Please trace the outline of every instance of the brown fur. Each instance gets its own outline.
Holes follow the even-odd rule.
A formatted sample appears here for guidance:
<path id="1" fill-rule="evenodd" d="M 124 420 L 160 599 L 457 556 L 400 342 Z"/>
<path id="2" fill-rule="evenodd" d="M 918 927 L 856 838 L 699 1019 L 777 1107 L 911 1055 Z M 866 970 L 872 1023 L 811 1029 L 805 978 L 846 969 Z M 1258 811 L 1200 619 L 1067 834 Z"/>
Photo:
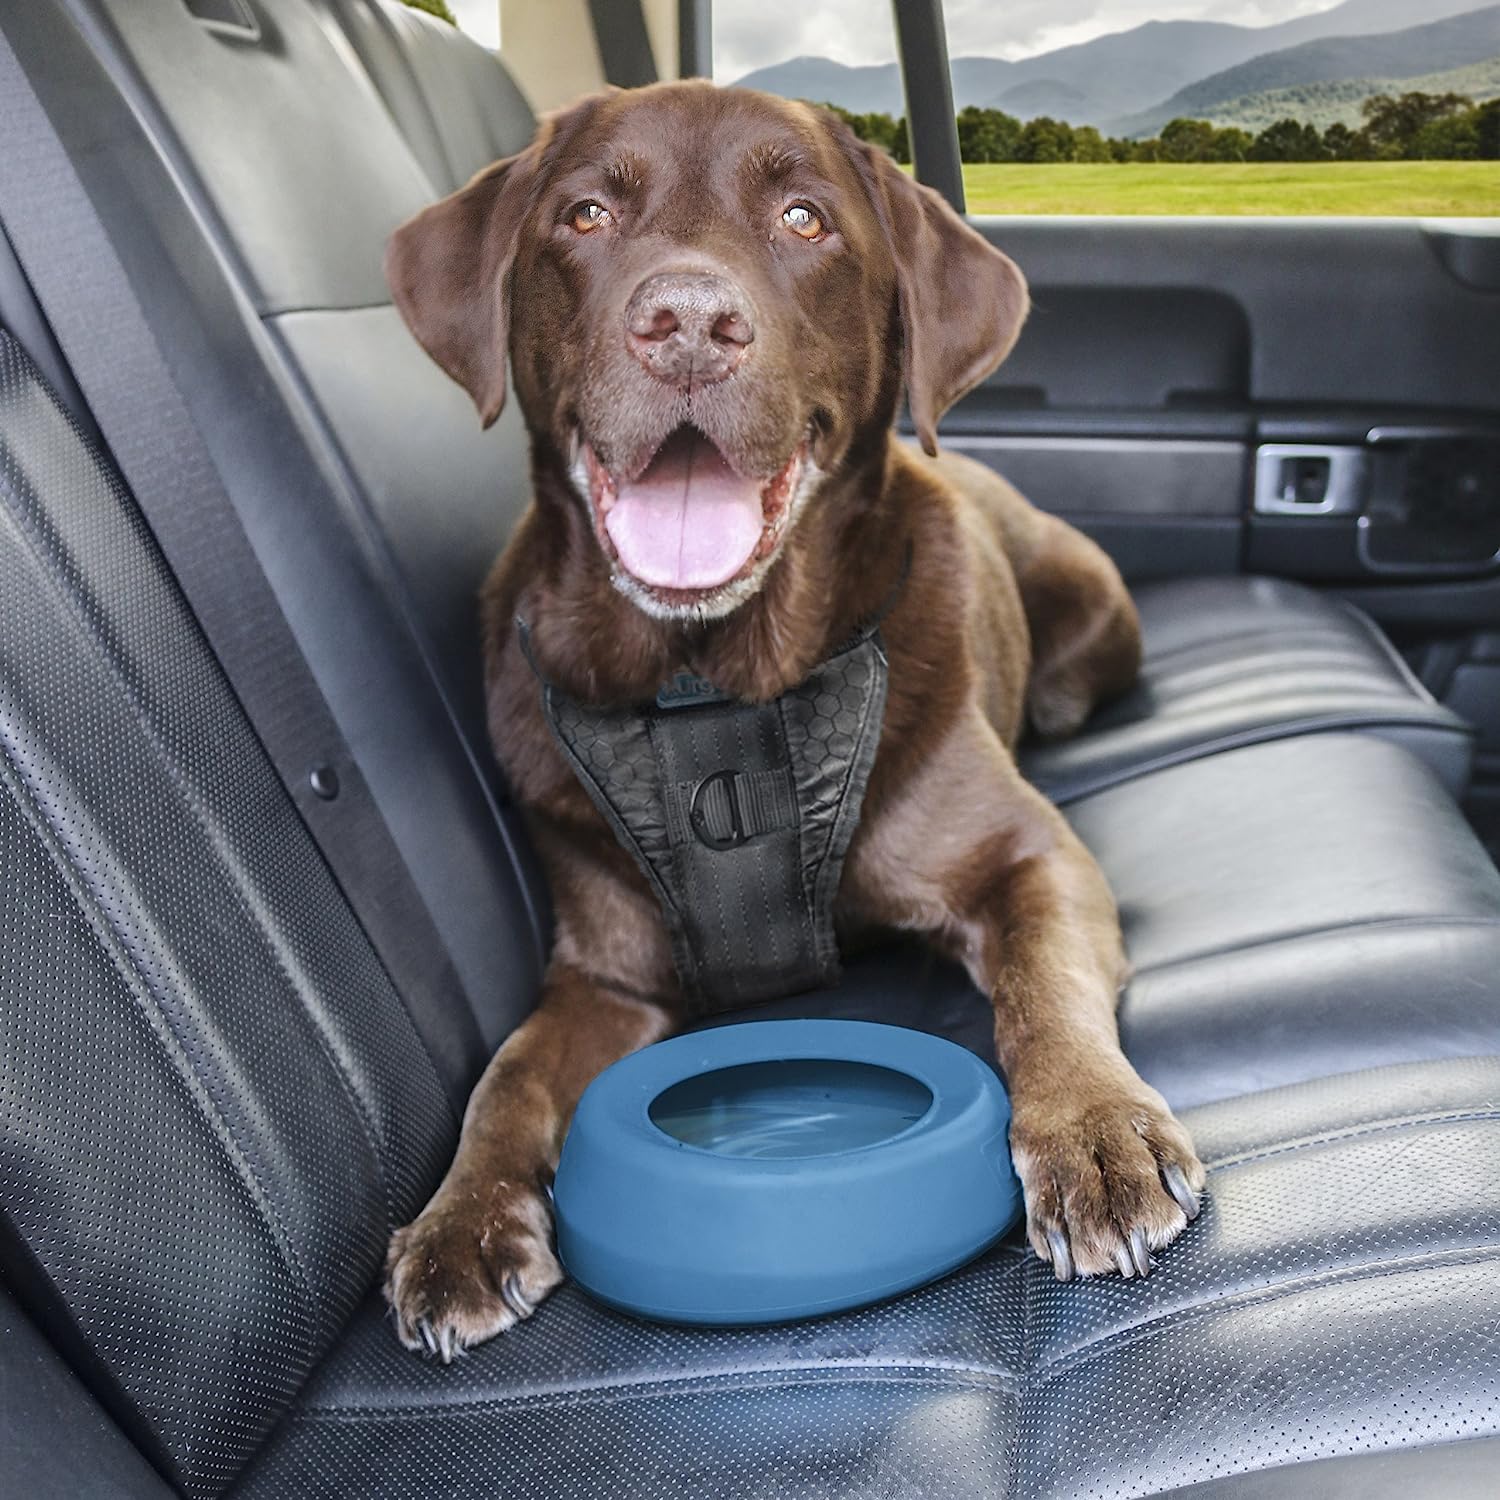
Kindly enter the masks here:
<path id="1" fill-rule="evenodd" d="M 934 455 L 937 417 L 1005 356 L 1025 315 L 1024 283 L 1015 267 L 885 159 L 821 113 L 761 96 L 691 83 L 589 100 L 550 122 L 536 145 L 397 231 L 387 271 L 412 331 L 492 419 L 503 399 L 506 350 L 532 437 L 535 499 L 494 571 L 483 598 L 491 730 L 496 752 L 527 815 L 553 890 L 557 940 L 538 1010 L 504 1045 L 472 1097 L 455 1166 L 424 1213 L 393 1239 L 386 1287 L 403 1341 L 445 1354 L 510 1326 L 558 1281 L 542 1195 L 579 1093 L 604 1065 L 681 1024 L 680 994 L 656 900 L 567 767 L 550 734 L 512 623 L 524 613 L 542 670 L 567 693 L 594 702 L 646 701 L 681 666 L 748 700 L 768 700 L 793 685 L 890 594 L 909 555 L 910 570 L 882 630 L 891 664 L 884 731 L 836 908 L 841 935 L 893 929 L 919 933 L 963 963 L 994 1004 L 997 1053 L 1013 1094 L 1013 1152 L 1025 1187 L 1031 1245 L 1059 1271 L 1135 1273 L 1182 1229 L 1204 1175 L 1185 1133 L 1120 1054 L 1113 1010 L 1127 971 L 1114 904 L 1101 872 L 1056 810 L 1019 776 L 1012 753 L 1028 719 L 1044 735 L 1074 731 L 1096 703 L 1130 685 L 1140 660 L 1136 615 L 1115 569 L 1092 543 L 1030 505 L 985 467 L 952 456 L 926 457 L 893 440 L 891 423 L 903 384 L 924 446 Z M 713 621 L 656 619 L 618 592 L 588 504 L 569 479 L 569 442 L 580 427 L 601 457 L 623 464 L 670 428 L 683 403 L 745 473 L 772 473 L 805 428 L 825 480 L 749 602 Z M 683 260 L 735 276 L 756 310 L 756 338 L 735 374 L 701 390 L 665 391 L 631 362 L 619 333 L 620 308 L 648 272 Z M 777 240 L 779 203 L 806 197 L 831 202 L 835 230 L 819 245 Z M 608 198 L 612 225 L 583 237 L 567 226 L 570 202 Z"/>

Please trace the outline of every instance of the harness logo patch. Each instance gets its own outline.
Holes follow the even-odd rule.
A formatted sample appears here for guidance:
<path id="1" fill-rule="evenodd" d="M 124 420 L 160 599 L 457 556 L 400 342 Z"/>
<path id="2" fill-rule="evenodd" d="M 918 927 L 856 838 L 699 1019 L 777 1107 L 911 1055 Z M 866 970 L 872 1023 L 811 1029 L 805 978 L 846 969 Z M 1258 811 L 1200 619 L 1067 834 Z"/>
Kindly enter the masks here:
<path id="1" fill-rule="evenodd" d="M 658 690 L 655 701 L 659 709 L 674 709 L 727 701 L 729 696 L 719 690 L 708 680 L 684 671 L 678 672 Z"/>

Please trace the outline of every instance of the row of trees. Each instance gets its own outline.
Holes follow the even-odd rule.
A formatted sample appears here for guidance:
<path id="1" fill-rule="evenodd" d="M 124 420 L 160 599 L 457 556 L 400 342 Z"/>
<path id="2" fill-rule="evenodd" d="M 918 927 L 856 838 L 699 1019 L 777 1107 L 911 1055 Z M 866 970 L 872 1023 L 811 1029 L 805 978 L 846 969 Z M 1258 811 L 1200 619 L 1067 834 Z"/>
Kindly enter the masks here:
<path id="1" fill-rule="evenodd" d="M 1337 122 L 1320 132 L 1316 126 L 1287 117 L 1256 133 L 1195 119 L 1174 119 L 1149 141 L 1105 137 L 1095 126 L 1076 126 L 1045 116 L 1024 122 L 1000 110 L 966 107 L 957 116 L 960 153 L 965 162 L 1280 162 L 1413 159 L 1500 159 L 1500 99 L 1476 106 L 1466 95 L 1411 92 L 1399 96 L 1379 95 L 1364 100 L 1359 130 Z M 861 138 L 883 146 L 901 163 L 911 160 L 907 122 L 881 113 L 856 114 L 831 106 Z"/>

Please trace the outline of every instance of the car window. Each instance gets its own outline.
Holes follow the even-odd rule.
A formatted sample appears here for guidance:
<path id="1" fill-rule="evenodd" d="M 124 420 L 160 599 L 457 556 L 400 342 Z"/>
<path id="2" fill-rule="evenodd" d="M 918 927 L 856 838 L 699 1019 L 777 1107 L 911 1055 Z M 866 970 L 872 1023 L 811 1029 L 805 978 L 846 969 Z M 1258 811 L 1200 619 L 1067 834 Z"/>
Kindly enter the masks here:
<path id="1" fill-rule="evenodd" d="M 406 0 L 407 3 L 450 20 L 482 45 L 493 50 L 500 47 L 501 6 L 498 0 Z"/>
<path id="2" fill-rule="evenodd" d="M 904 162 L 910 161 L 901 73 L 891 5 L 884 0 L 861 3 L 808 4 L 805 0 L 716 0 L 712 12 L 714 77 L 719 83 L 740 85 L 835 107 L 863 137 L 879 142 Z"/>
<path id="3" fill-rule="evenodd" d="M 1500 5 L 1453 0 L 1203 0 L 1037 0 L 999 7 L 990 0 L 946 0 L 945 17 L 953 95 L 968 207 L 973 213 L 1490 216 L 1500 212 Z M 880 0 L 715 0 L 715 77 L 836 106 L 850 115 L 857 131 L 910 159 L 891 7 Z"/>

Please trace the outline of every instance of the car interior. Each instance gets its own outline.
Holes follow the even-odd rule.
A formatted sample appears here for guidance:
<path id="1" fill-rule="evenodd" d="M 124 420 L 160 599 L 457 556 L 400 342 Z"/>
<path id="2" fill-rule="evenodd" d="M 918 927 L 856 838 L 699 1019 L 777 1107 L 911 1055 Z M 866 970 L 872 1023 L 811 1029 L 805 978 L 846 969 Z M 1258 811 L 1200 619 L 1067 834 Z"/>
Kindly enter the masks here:
<path id="1" fill-rule="evenodd" d="M 394 226 L 531 139 L 537 118 L 507 59 L 398 0 L 5 0 L 0 9 L 0 1495 L 24 1497 L 1087 1497 L 1482 1496 L 1500 1491 L 1500 246 L 1493 223 L 1399 219 L 975 219 L 1029 275 L 1035 310 L 1016 353 L 946 418 L 941 436 L 1101 542 L 1133 587 L 1147 644 L 1141 684 L 1068 741 L 1024 748 L 1025 772 L 1062 807 L 1118 895 L 1133 972 L 1119 1011 L 1126 1053 L 1190 1127 L 1210 1175 L 1204 1211 L 1147 1279 L 1058 1282 L 1017 1233 L 943 1280 L 885 1304 L 786 1327 L 693 1329 L 636 1321 L 563 1286 L 526 1323 L 448 1365 L 401 1348 L 377 1287 L 389 1232 L 419 1211 L 450 1161 L 469 1088 L 535 998 L 548 944 L 547 896 L 485 736 L 477 623 L 478 587 L 527 500 L 526 436 L 514 406 L 490 430 L 402 327 L 380 268 Z M 867 1018 L 947 1036 L 993 1061 L 989 1006 L 955 967 L 900 944 L 850 964 L 839 986 L 731 1016 Z M 555 4 L 534 22 L 599 85 L 707 71 L 708 5 L 660 6 L 676 44 L 653 58 L 636 0 Z M 896 5 L 918 174 L 961 200 L 939 0 Z"/>

